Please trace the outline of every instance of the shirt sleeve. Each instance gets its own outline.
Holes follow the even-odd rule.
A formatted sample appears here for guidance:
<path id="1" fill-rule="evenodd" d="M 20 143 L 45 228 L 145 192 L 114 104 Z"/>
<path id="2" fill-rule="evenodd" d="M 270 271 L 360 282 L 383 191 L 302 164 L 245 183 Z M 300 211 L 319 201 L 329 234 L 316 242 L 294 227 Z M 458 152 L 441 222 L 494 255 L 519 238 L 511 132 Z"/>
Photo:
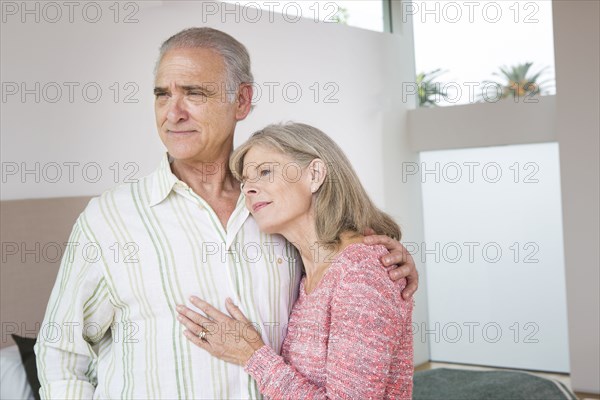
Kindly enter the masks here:
<path id="1" fill-rule="evenodd" d="M 85 224 L 85 214 L 82 214 L 74 226 L 63 256 L 56 281 L 51 294 L 35 347 L 38 375 L 41 384 L 40 395 L 41 399 L 92 399 L 95 392 L 97 355 L 92 346 L 101 340 L 113 321 L 114 311 L 111 303 L 109 290 L 101 270 L 102 254 L 99 244 L 91 241 L 83 228 Z"/>
<path id="2" fill-rule="evenodd" d="M 263 346 L 251 357 L 246 366 L 246 370 L 257 382 L 261 393 L 273 399 L 335 399 L 340 398 L 363 399 L 375 399 L 384 397 L 393 356 L 399 344 L 399 311 L 395 306 L 394 297 L 396 293 L 385 277 L 371 266 L 362 266 L 351 270 L 342 278 L 334 294 L 331 306 L 331 321 L 326 366 L 327 382 L 324 387 L 319 387 L 311 383 L 280 356 L 267 346 Z"/>

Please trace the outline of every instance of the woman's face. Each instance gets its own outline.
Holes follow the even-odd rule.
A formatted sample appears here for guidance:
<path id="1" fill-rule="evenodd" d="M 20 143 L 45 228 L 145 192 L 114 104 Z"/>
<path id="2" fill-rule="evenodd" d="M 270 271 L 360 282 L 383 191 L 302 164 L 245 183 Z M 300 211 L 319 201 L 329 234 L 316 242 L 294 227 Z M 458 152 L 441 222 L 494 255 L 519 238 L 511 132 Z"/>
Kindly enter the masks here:
<path id="1" fill-rule="evenodd" d="M 271 234 L 278 233 L 284 233 L 292 226 L 310 221 L 313 194 L 311 190 L 314 186 L 308 167 L 304 168 L 287 155 L 266 146 L 255 145 L 246 153 L 243 164 L 242 189 L 246 197 L 246 206 L 254 217 L 258 224 L 261 231 Z"/>

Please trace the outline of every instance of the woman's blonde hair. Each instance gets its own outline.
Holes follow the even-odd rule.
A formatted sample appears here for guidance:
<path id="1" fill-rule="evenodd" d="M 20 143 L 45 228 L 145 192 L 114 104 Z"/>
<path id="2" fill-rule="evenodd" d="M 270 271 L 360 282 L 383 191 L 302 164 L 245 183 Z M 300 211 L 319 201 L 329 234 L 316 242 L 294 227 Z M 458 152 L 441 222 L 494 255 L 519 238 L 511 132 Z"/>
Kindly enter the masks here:
<path id="1" fill-rule="evenodd" d="M 371 228 L 378 234 L 385 234 L 399 241 L 401 234 L 400 228 L 391 217 L 377 208 L 370 199 L 346 156 L 340 147 L 326 134 L 314 127 L 299 123 L 272 124 L 255 133 L 243 144 L 234 151 L 231 157 L 229 166 L 236 179 L 242 181 L 244 157 L 251 148 L 257 145 L 269 147 L 288 156 L 304 168 L 314 159 L 320 159 L 326 164 L 327 174 L 325 180 L 316 193 L 315 206 L 316 231 L 320 242 L 327 245 L 339 243 L 341 234 L 346 231 L 352 231 L 362 234 L 367 228 Z"/>

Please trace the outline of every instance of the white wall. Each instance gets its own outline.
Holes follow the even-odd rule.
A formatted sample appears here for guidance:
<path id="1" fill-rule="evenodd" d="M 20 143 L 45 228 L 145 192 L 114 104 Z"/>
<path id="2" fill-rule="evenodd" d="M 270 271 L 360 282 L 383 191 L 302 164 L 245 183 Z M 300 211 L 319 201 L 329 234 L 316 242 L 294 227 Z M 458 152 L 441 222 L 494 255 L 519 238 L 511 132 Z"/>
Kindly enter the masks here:
<path id="1" fill-rule="evenodd" d="M 159 42 L 154 38 L 144 39 L 152 32 L 143 7 L 136 13 L 139 23 L 114 23 L 111 3 L 99 2 L 102 14 L 98 22 L 91 23 L 95 18 L 95 8 L 89 7 L 84 14 L 82 3 L 75 9 L 70 24 L 68 8 L 61 8 L 62 18 L 56 23 L 48 22 L 54 18 L 53 9 L 41 7 L 42 2 L 2 2 L 3 19 L 1 42 L 2 95 L 1 143 L 2 175 L 1 200 L 32 198 L 96 195 L 122 181 L 131 173 L 139 178 L 152 170 L 156 165 L 162 146 L 153 124 L 152 73 L 152 60 Z M 119 98 L 114 102 L 114 91 L 109 88 L 116 82 L 120 85 Z M 125 103 L 126 95 L 135 92 L 136 103 Z M 35 92 L 22 97 L 21 85 Z M 119 22 L 132 11 L 120 9 Z M 100 87 L 102 94 L 95 103 L 95 86 Z M 36 5 L 39 12 L 35 14 L 24 14 L 24 9 L 35 10 Z M 86 84 L 89 88 L 86 99 L 82 89 Z M 13 16 L 9 7 L 16 5 L 17 9 Z M 19 92 L 11 95 L 14 85 L 18 86 Z M 69 84 L 75 89 L 70 99 Z M 25 169 L 35 171 L 30 174 L 21 174 Z M 62 90 L 58 99 L 56 86 Z M 35 91 L 37 81 L 40 89 Z M 130 88 L 123 87 L 130 82 Z"/>
<path id="2" fill-rule="evenodd" d="M 38 24 L 29 15 L 26 23 L 21 23 L 21 13 L 7 15 L 7 22 L 2 25 L 2 81 L 25 83 L 31 88 L 37 80 L 43 85 L 55 81 L 64 88 L 63 99 L 53 104 L 45 100 L 56 96 L 49 85 L 37 104 L 33 95 L 27 95 L 22 103 L 20 94 L 8 95 L 2 104 L 1 139 L 3 170 L 2 199 L 38 198 L 97 194 L 123 180 L 127 172 L 138 178 L 154 169 L 163 149 L 153 125 L 152 71 L 160 42 L 185 27 L 209 25 L 228 32 L 245 44 L 251 53 L 256 81 L 263 89 L 263 95 L 249 118 L 237 126 L 237 143 L 268 123 L 291 120 L 313 124 L 331 135 L 343 147 L 375 202 L 397 217 L 402 224 L 407 240 L 422 241 L 422 229 L 419 186 L 405 187 L 398 179 L 400 162 L 417 157 L 407 148 L 406 111 L 410 104 L 403 103 L 397 95 L 401 82 L 414 80 L 414 59 L 410 29 L 404 36 L 372 32 L 350 27 L 304 20 L 293 23 L 265 12 L 257 23 L 247 22 L 257 14 L 243 12 L 209 17 L 203 2 L 149 2 L 134 15 L 138 23 L 114 23 L 113 2 L 101 2 L 104 16 L 96 23 L 87 23 L 75 9 L 75 23 L 69 23 L 66 15 L 56 23 L 47 23 L 42 14 Z M 96 104 L 82 98 L 81 87 L 88 82 L 97 82 L 104 94 Z M 426 319 L 425 289 L 422 281 L 415 316 L 416 323 Z M 429 360 L 427 346 L 416 343 L 415 360 L 419 363 Z M 72 104 L 64 82 L 79 82 Z M 137 87 L 136 103 L 123 103 L 124 95 Z M 116 81 L 122 91 L 116 104 L 110 87 Z M 39 162 L 39 174 L 21 175 L 22 166 L 34 170 Z M 295 103 L 288 99 L 295 96 L 292 86 L 301 88 L 302 96 Z M 93 184 L 96 163 L 102 169 L 102 179 Z M 269 98 L 266 82 L 276 85 L 272 102 Z M 74 163 L 73 183 L 69 181 L 69 169 L 65 162 Z M 120 8 L 119 21 L 135 9 Z M 286 84 L 290 87 L 287 101 L 282 90 Z M 324 102 L 329 93 L 337 103 Z M 57 164 L 63 177 L 56 180 Z M 319 97 L 315 99 L 315 82 L 319 88 Z M 128 91 L 123 90 L 127 82 L 133 83 Z M 84 164 L 89 175 L 81 175 Z M 115 180 L 115 170 L 121 172 Z"/>
<path id="3" fill-rule="evenodd" d="M 5 176 L 1 199 L 12 199 L 96 194 L 115 184 L 110 167 L 115 161 L 136 163 L 139 167 L 138 176 L 151 171 L 155 166 L 162 148 L 153 124 L 152 72 L 158 47 L 163 40 L 184 27 L 208 25 L 225 30 L 244 42 L 252 55 L 256 81 L 264 89 L 253 115 L 238 126 L 238 142 L 244 139 L 254 130 L 275 121 L 296 120 L 314 124 L 337 139 L 349 154 L 369 191 L 379 204 L 384 205 L 382 146 L 383 140 L 381 109 L 392 94 L 382 73 L 384 66 L 404 50 L 397 47 L 398 41 L 391 35 L 331 24 L 317 24 L 307 19 L 293 24 L 276 15 L 272 24 L 267 15 L 258 23 L 235 22 L 235 15 L 224 19 L 207 17 L 200 2 L 183 2 L 179 5 L 169 2 L 167 6 L 142 9 L 135 15 L 140 23 L 115 25 L 109 3 L 102 3 L 104 17 L 97 23 L 45 23 L 16 23 L 10 15 L 2 33 L 2 78 L 5 84 L 26 82 L 28 87 L 34 87 L 34 82 L 57 82 L 63 89 L 63 98 L 54 104 L 43 99 L 54 97 L 53 88 L 49 86 L 45 97 L 42 91 L 39 104 L 33 95 L 27 95 L 23 104 L 18 94 L 7 94 L 7 101 L 2 104 L 2 159 L 6 174 L 11 173 L 11 161 L 31 169 L 40 161 L 39 183 L 35 174 L 26 175 L 24 184 L 19 174 Z M 92 185 L 94 167 L 90 167 L 88 180 L 81 178 L 76 165 L 73 184 L 68 179 L 68 168 L 63 166 L 63 178 L 52 184 L 56 170 L 49 162 L 61 164 L 71 161 L 99 163 L 103 168 L 103 180 Z M 104 93 L 96 104 L 89 103 L 82 98 L 81 89 L 88 82 L 98 83 Z M 298 102 L 286 101 L 282 88 L 287 84 L 301 88 L 302 95 Z M 140 91 L 133 97 L 140 101 L 136 104 L 125 104 L 122 97 L 134 89 L 122 89 L 127 82 L 132 82 Z M 65 82 L 76 82 L 81 85 L 75 89 L 75 102 L 69 103 Z M 115 81 L 121 85 L 121 102 L 114 104 L 111 86 Z M 268 97 L 268 81 L 276 86 L 272 103 Z M 311 87 L 316 81 L 320 89 L 319 99 L 315 100 Z M 335 90 L 333 97 L 338 103 L 324 103 L 325 96 Z M 294 88 L 290 87 L 288 96 L 295 96 Z"/>
<path id="4" fill-rule="evenodd" d="M 570 350 L 571 380 L 574 389 L 584 392 L 600 393 L 600 311 L 599 200 L 600 94 L 600 50 L 598 42 L 600 35 L 600 3 L 595 1 L 553 1 L 557 91 L 557 128 L 560 153 L 565 257 Z"/>
<path id="5" fill-rule="evenodd" d="M 419 153 L 411 147 L 408 125 L 408 115 L 407 108 L 413 111 L 416 105 L 416 96 L 403 96 L 404 84 L 414 82 L 415 72 L 413 37 L 411 16 L 402 16 L 402 1 L 393 1 L 391 10 L 394 46 L 388 53 L 389 61 L 382 65 L 381 75 L 387 80 L 387 90 L 390 95 L 381 99 L 381 117 L 383 124 L 383 173 L 385 188 L 386 209 L 401 225 L 403 242 L 424 242 L 423 208 L 420 181 L 404 181 L 401 176 L 404 163 L 414 163 L 419 161 Z M 430 351 L 428 343 L 420 338 L 418 327 L 428 320 L 428 312 L 426 274 L 426 264 L 415 258 L 420 277 L 419 288 L 415 296 L 415 306 L 413 314 L 414 348 L 415 365 L 422 364 L 430 360 Z"/>
<path id="6" fill-rule="evenodd" d="M 568 336 L 560 190 L 558 143 L 536 144 L 501 146 L 422 152 L 418 171 L 406 177 L 423 182 L 424 223 L 426 244 L 406 244 L 415 248 L 416 257 L 427 260 L 427 280 L 429 295 L 428 341 L 433 361 L 460 363 L 569 373 Z"/>
<path id="7" fill-rule="evenodd" d="M 410 111 L 408 117 L 411 146 L 413 150 L 425 151 L 430 150 L 494 146 L 512 144 L 521 144 L 557 141 L 556 126 L 556 95 L 538 97 L 532 102 L 524 103 L 526 99 L 516 102 L 511 100 L 494 103 L 481 103 L 434 108 L 420 108 Z M 510 126 L 503 117 L 510 117 Z"/>

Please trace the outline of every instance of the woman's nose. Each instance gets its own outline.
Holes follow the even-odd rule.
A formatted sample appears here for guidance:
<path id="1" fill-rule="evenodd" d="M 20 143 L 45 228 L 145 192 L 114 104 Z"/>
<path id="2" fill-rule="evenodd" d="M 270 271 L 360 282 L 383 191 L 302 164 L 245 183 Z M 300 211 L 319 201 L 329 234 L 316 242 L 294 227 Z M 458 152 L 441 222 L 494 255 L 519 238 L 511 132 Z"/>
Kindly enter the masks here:
<path id="1" fill-rule="evenodd" d="M 243 191 L 246 196 L 254 195 L 258 194 L 258 190 L 253 182 L 248 181 L 244 181 L 241 186 Z"/>

